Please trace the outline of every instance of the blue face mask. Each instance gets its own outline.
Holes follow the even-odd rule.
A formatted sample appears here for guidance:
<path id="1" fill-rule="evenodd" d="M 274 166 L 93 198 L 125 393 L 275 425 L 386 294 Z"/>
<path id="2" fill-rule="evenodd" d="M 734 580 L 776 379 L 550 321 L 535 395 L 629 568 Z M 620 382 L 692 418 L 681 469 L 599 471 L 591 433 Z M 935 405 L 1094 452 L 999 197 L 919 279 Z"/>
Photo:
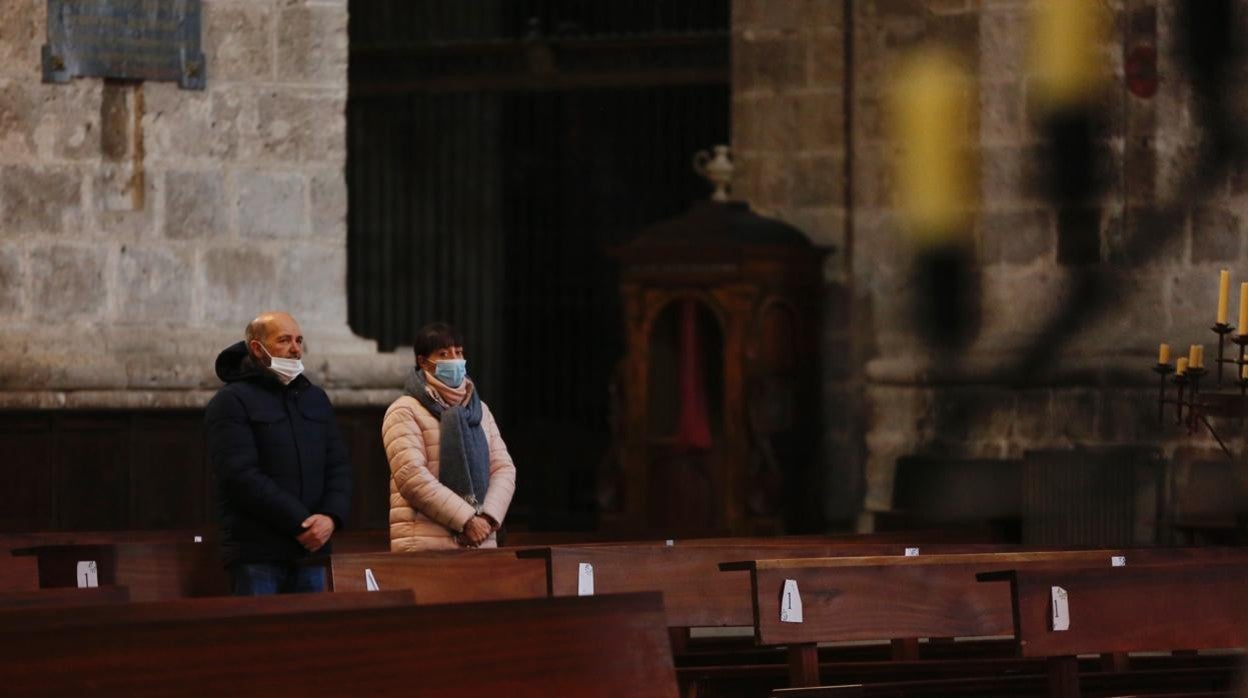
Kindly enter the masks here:
<path id="1" fill-rule="evenodd" d="M 458 388 L 463 382 L 466 376 L 466 360 L 462 359 L 446 359 L 435 362 L 433 376 L 446 385 L 453 388 Z"/>

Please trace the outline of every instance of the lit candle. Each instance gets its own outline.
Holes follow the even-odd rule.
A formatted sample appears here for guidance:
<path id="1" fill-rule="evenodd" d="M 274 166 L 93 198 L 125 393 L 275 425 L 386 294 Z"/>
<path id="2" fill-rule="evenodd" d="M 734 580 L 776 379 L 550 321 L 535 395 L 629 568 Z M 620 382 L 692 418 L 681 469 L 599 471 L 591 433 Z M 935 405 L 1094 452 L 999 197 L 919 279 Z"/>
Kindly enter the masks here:
<path id="1" fill-rule="evenodd" d="M 1186 373 L 1188 365 L 1188 359 L 1184 357 L 1179 357 L 1176 362 L 1176 375 L 1182 375 Z"/>
<path id="2" fill-rule="evenodd" d="M 1228 320 L 1229 290 L 1230 279 L 1229 270 L 1220 270 L 1219 290 L 1216 322 L 1220 325 L 1225 325 Z"/>
<path id="3" fill-rule="evenodd" d="M 1248 364 L 1246 364 L 1241 367 L 1241 379 L 1248 380 Z"/>
<path id="4" fill-rule="evenodd" d="M 1170 361 L 1170 346 L 1165 343 L 1161 343 L 1159 347 L 1158 364 L 1164 364 L 1168 365 Z"/>
<path id="5" fill-rule="evenodd" d="M 944 244 L 969 234 L 979 184 L 969 149 L 970 118 L 978 102 L 970 75 L 956 58 L 943 50 L 929 49 L 916 52 L 899 70 L 890 110 L 890 121 L 898 151 L 896 166 L 898 204 L 903 218 L 916 243 L 921 245 Z"/>
<path id="6" fill-rule="evenodd" d="M 1193 344 L 1189 346 L 1188 367 L 1194 369 L 1200 367 L 1199 354 L 1199 345 Z"/>
<path id="7" fill-rule="evenodd" d="M 1243 335 L 1248 334 L 1248 282 L 1241 283 L 1239 317 L 1239 330 L 1238 334 Z"/>

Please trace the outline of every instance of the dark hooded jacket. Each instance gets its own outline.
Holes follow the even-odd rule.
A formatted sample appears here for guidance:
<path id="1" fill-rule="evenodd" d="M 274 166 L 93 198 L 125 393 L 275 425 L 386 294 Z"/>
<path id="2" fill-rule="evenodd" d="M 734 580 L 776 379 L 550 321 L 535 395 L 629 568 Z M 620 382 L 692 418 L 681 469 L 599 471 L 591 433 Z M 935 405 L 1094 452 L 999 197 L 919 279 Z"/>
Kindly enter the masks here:
<path id="1" fill-rule="evenodd" d="M 241 341 L 222 351 L 216 361 L 216 374 L 225 383 L 206 407 L 205 428 L 209 455 L 217 481 L 218 504 L 222 527 L 222 557 L 226 565 L 238 562 L 279 562 L 296 560 L 309 555 L 296 539 L 303 530 L 300 523 L 316 512 L 330 516 L 340 531 L 348 515 L 352 485 L 352 470 L 326 393 L 302 375 L 285 386 L 268 369 L 255 364 Z M 318 554 L 330 554 L 328 543 Z"/>

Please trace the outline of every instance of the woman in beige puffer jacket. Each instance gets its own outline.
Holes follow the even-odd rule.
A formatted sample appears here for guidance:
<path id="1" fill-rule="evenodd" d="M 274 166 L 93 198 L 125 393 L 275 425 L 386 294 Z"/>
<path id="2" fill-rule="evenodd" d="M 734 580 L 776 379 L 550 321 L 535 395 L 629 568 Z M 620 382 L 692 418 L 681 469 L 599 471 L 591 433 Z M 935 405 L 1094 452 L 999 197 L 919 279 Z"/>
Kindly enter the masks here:
<path id="1" fill-rule="evenodd" d="M 388 408 L 382 425 L 382 435 L 391 473 L 389 526 L 392 552 L 470 547 L 497 547 L 496 532 L 505 518 L 515 487 L 515 468 L 490 409 L 482 402 L 480 426 L 488 443 L 489 477 L 485 497 L 477 506 L 444 484 L 440 476 L 441 425 L 438 418 L 412 394 L 404 394 Z M 466 404 L 476 387 L 463 375 L 462 340 L 453 328 L 441 323 L 422 328 L 415 341 L 416 371 L 422 371 L 426 390 L 440 405 L 452 406 Z M 455 371 L 445 369 L 458 363 L 459 375 L 448 378 Z"/>

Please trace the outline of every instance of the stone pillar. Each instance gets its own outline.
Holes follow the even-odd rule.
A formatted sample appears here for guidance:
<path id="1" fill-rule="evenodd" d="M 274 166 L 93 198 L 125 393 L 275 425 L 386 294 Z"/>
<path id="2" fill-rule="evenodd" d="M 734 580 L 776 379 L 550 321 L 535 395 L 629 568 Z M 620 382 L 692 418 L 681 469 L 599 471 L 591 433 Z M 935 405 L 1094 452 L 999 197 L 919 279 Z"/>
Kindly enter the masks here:
<path id="1" fill-rule="evenodd" d="M 845 60 L 847 28 L 843 14 L 844 0 L 734 0 L 732 7 L 732 144 L 739 171 L 733 197 L 747 201 L 760 213 L 789 222 L 807 234 L 817 244 L 832 247 L 825 269 L 822 374 L 824 441 L 825 519 L 840 523 L 850 521 L 859 506 L 862 486 L 860 410 L 861 376 L 853 327 L 849 211 L 846 128 L 849 89 Z"/>
<path id="2" fill-rule="evenodd" d="M 171 83 L 118 84 L 90 77 L 55 86 L 40 82 L 40 46 L 46 42 L 45 0 L 7 0 L 0 9 L 0 325 L 0 408 L 56 407 L 196 406 L 219 385 L 212 368 L 217 351 L 241 338 L 244 325 L 261 309 L 287 309 L 302 323 L 307 339 L 309 372 L 342 402 L 382 403 L 397 391 L 406 358 L 377 354 L 373 343 L 354 336 L 347 325 L 346 264 L 345 109 L 347 93 L 347 0 L 203 0 L 203 46 L 207 59 L 208 89 L 188 92 Z"/>

